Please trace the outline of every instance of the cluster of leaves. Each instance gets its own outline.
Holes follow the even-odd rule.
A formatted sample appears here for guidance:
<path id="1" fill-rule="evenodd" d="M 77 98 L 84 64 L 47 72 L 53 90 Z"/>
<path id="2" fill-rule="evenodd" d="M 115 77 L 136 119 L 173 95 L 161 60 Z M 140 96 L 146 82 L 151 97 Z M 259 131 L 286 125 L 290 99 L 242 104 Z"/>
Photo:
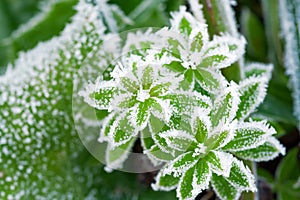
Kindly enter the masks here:
<path id="1" fill-rule="evenodd" d="M 106 151 L 106 164 L 108 168 L 115 169 L 121 168 L 138 136 L 141 138 L 144 152 L 155 165 L 166 163 L 157 176 L 153 189 L 167 191 L 177 188 L 176 192 L 179 199 L 194 199 L 198 193 L 212 185 L 218 196 L 222 199 L 238 199 L 242 191 L 256 191 L 254 176 L 242 160 L 259 161 L 266 161 L 286 152 L 283 147 L 274 136 L 276 132 L 266 121 L 255 121 L 248 117 L 264 99 L 271 69 L 270 65 L 252 64 L 245 67 L 246 78 L 238 83 L 227 81 L 220 70 L 233 64 L 243 55 L 245 42 L 242 37 L 234 37 L 227 34 L 222 34 L 209 40 L 206 24 L 201 13 L 201 5 L 197 4 L 198 10 L 194 10 L 194 15 L 190 14 L 183 5 L 178 12 L 172 12 L 171 27 L 144 33 L 136 33 L 133 37 L 129 34 L 124 45 L 120 50 L 123 56 L 112 69 L 108 76 L 100 75 L 95 82 L 87 84 L 80 94 L 89 105 L 100 110 L 107 110 L 110 114 L 104 119 L 100 133 L 99 141 L 108 143 Z"/>

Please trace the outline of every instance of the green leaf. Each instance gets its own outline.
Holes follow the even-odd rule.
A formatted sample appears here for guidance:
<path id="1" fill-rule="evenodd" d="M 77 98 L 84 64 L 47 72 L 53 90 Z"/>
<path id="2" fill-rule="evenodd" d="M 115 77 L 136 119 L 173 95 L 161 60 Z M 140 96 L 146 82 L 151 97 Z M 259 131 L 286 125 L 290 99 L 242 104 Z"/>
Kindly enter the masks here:
<path id="1" fill-rule="evenodd" d="M 139 91 L 139 86 L 137 82 L 131 79 L 126 77 L 122 77 L 121 79 L 121 83 L 123 87 L 125 87 L 126 90 L 132 93 L 137 93 L 138 89 Z"/>
<path id="2" fill-rule="evenodd" d="M 160 137 L 165 139 L 166 142 L 168 146 L 176 150 L 185 152 L 186 151 L 189 149 L 194 148 L 197 146 L 197 143 L 194 137 L 190 134 L 184 131 L 176 130 L 177 129 L 173 129 L 160 133 Z"/>
<path id="3" fill-rule="evenodd" d="M 214 105 L 211 111 L 210 117 L 211 117 L 212 126 L 216 127 L 218 124 L 223 123 L 228 123 L 232 121 L 236 114 L 237 106 L 239 102 L 239 97 L 236 88 L 235 84 L 232 84 L 228 89 L 215 100 Z"/>
<path id="4" fill-rule="evenodd" d="M 276 138 L 272 137 L 269 137 L 265 143 L 252 149 L 244 150 L 235 152 L 234 155 L 245 160 L 248 160 L 256 162 L 267 161 L 271 160 L 278 156 L 281 153 L 283 156 L 285 153 L 285 148 L 280 144 Z"/>
<path id="5" fill-rule="evenodd" d="M 149 66 L 147 66 L 144 70 L 142 76 L 142 82 L 143 88 L 144 90 L 148 90 L 152 84 L 153 80 L 153 68 Z"/>
<path id="6" fill-rule="evenodd" d="M 232 131 L 230 130 L 224 130 L 220 132 L 222 133 L 216 133 L 211 136 L 205 141 L 205 145 L 209 147 L 209 149 L 217 149 L 221 148 L 228 143 L 228 142 L 232 136 Z"/>
<path id="7" fill-rule="evenodd" d="M 162 169 L 164 174 L 174 174 L 174 176 L 179 176 L 181 175 L 191 168 L 198 162 L 198 158 L 196 156 L 192 156 L 194 155 L 194 152 L 187 152 L 183 154 L 182 154 L 179 156 L 174 160 L 166 164 L 166 166 Z"/>
<path id="8" fill-rule="evenodd" d="M 204 161 L 209 163 L 209 166 L 212 171 L 217 174 L 220 175 L 227 177 L 229 176 L 230 170 L 232 166 L 233 158 L 233 157 L 231 154 L 223 152 L 215 151 L 211 151 L 205 156 Z"/>
<path id="9" fill-rule="evenodd" d="M 180 200 L 187 199 L 191 199 L 195 198 L 197 194 L 196 195 L 194 194 L 195 192 L 192 184 L 190 183 L 193 183 L 193 177 L 195 169 L 195 167 L 191 167 L 185 172 L 180 180 L 176 191 L 177 195 L 177 196 Z"/>
<path id="10" fill-rule="evenodd" d="M 159 145 L 154 145 L 148 150 L 144 152 L 149 156 L 150 160 L 151 159 L 157 163 L 158 161 L 161 162 L 168 162 L 174 160 L 174 158 L 177 156 L 174 156 L 170 153 L 169 153 L 162 151 L 160 147 L 157 146 Z M 174 153 L 174 155 L 178 155 L 176 154 Z"/>
<path id="11" fill-rule="evenodd" d="M 130 97 L 125 97 L 117 106 L 120 108 L 130 108 L 139 103 L 137 102 L 139 101 L 137 101 L 135 96 L 128 96 Z M 115 98 L 118 99 L 118 96 Z"/>
<path id="12" fill-rule="evenodd" d="M 151 101 L 147 100 L 145 102 L 141 102 L 139 103 L 135 114 L 137 115 L 134 117 L 136 123 L 135 125 L 141 129 L 145 128 L 145 125 L 146 127 L 150 115 L 150 111 L 149 109 L 151 106 Z"/>
<path id="13" fill-rule="evenodd" d="M 206 40 L 208 39 L 204 36 L 202 35 L 205 33 L 200 32 L 199 31 L 193 39 L 192 43 L 190 45 L 190 50 L 194 52 L 199 52 L 201 51 L 204 44 L 204 42 L 208 42 Z"/>
<path id="14" fill-rule="evenodd" d="M 193 111 L 195 107 L 209 108 L 210 102 L 208 98 L 197 93 L 181 92 L 180 93 L 178 92 L 179 93 L 169 94 L 162 97 L 161 98 L 165 100 L 170 100 L 170 104 L 174 107 L 176 114 L 181 114 L 179 115 L 185 114 L 189 114 Z"/>
<path id="15" fill-rule="evenodd" d="M 218 72 L 210 71 L 212 70 L 208 69 L 198 68 L 196 72 L 195 70 L 194 73 L 196 79 L 203 88 L 209 92 L 212 93 L 216 92 L 219 88 L 222 82 L 225 81 L 224 77 Z"/>
<path id="16" fill-rule="evenodd" d="M 259 146 L 264 143 L 270 136 L 276 133 L 275 128 L 271 127 L 264 122 L 263 121 L 261 122 L 245 122 L 241 124 L 239 124 L 239 126 L 235 131 L 235 135 L 233 139 L 222 148 L 225 150 L 232 151 L 232 152 L 250 149 L 255 148 Z"/>
<path id="17" fill-rule="evenodd" d="M 300 176 L 300 163 L 298 155 L 299 153 L 299 149 L 297 148 L 292 148 L 288 153 L 282 160 L 278 166 L 276 173 L 276 178 L 279 183 L 284 184 L 289 181 L 292 180 L 296 181 L 298 179 L 296 178 Z"/>
<path id="18" fill-rule="evenodd" d="M 126 143 L 136 136 L 138 132 L 137 132 L 136 128 L 131 125 L 132 124 L 127 122 L 131 121 L 129 119 L 131 111 L 127 111 L 118 116 L 112 125 L 110 129 L 110 131 L 109 135 L 112 147 L 118 146 Z"/>
<path id="19" fill-rule="evenodd" d="M 235 159 L 232 165 L 232 168 L 231 168 L 229 177 L 225 177 L 225 178 L 230 184 L 239 189 L 244 190 L 256 191 L 255 180 L 255 179 L 250 170 L 245 166 L 243 162 L 236 159 Z"/>
<path id="20" fill-rule="evenodd" d="M 195 190 L 199 193 L 203 190 L 208 188 L 208 186 L 212 176 L 212 173 L 209 166 L 207 162 L 199 161 L 195 167 L 195 171 L 193 181 L 194 186 L 194 190 Z"/>
<path id="21" fill-rule="evenodd" d="M 190 35 L 192 31 L 192 26 L 188 20 L 184 17 L 183 17 L 180 22 L 179 25 L 179 29 L 182 34 Z"/>
<path id="22" fill-rule="evenodd" d="M 183 73 L 186 69 L 186 68 L 182 66 L 181 62 L 177 61 L 172 61 L 171 63 L 163 65 L 165 66 L 165 67 L 175 72 L 179 73 Z"/>
<path id="23" fill-rule="evenodd" d="M 106 154 L 105 158 L 107 167 L 114 169 L 121 168 L 123 164 L 123 163 L 127 158 L 129 153 L 130 153 L 136 139 L 135 138 L 131 138 L 130 140 L 123 144 L 119 146 L 115 147 L 113 147 L 109 145 L 108 146 L 106 150 Z"/>
<path id="24" fill-rule="evenodd" d="M 194 125 L 193 129 L 196 134 L 196 136 L 195 136 L 198 142 L 202 143 L 206 140 L 208 135 L 208 131 L 210 130 L 210 124 L 207 123 L 210 122 L 208 118 L 208 120 L 199 119 L 201 118 L 197 117 L 194 123 Z"/>
<path id="25" fill-rule="evenodd" d="M 213 188 L 217 195 L 220 199 L 232 200 L 236 200 L 240 197 L 241 193 L 237 188 L 229 183 L 224 177 L 213 174 L 212 177 L 212 184 Z"/>
<path id="26" fill-rule="evenodd" d="M 158 84 L 151 88 L 149 94 L 150 92 L 150 96 L 152 97 L 156 97 L 162 95 L 166 92 L 167 92 L 171 85 L 171 83 L 169 82 L 166 83 Z"/>
<path id="27" fill-rule="evenodd" d="M 266 94 L 267 80 L 268 79 L 263 76 L 259 76 L 261 77 L 253 77 L 243 80 L 239 85 L 238 92 L 239 90 L 240 98 L 240 102 L 238 106 L 238 110 L 236 114 L 236 118 L 240 120 L 240 119 L 244 119 L 250 115 L 259 105 L 263 100 Z"/>
<path id="28" fill-rule="evenodd" d="M 97 91 L 90 94 L 89 96 L 92 100 L 93 101 L 91 104 L 89 100 L 86 100 L 87 99 L 89 98 L 85 97 L 85 100 L 91 105 L 92 104 L 98 109 L 108 109 L 112 100 L 116 94 L 116 90 L 117 91 L 114 87 L 110 87 L 108 88 L 101 88 Z"/>
<path id="29" fill-rule="evenodd" d="M 221 55 L 216 54 L 218 55 L 214 55 L 206 57 L 205 57 L 197 67 L 197 69 L 200 68 L 208 68 L 210 67 L 219 65 L 221 63 L 226 59 L 227 59 L 227 56 L 220 54 Z"/>
<path id="30" fill-rule="evenodd" d="M 172 190 L 176 188 L 180 179 L 180 177 L 174 177 L 173 175 L 158 173 L 158 174 L 155 179 L 156 180 L 155 184 L 152 184 L 152 188 L 155 190 L 159 190 L 168 191 Z"/>

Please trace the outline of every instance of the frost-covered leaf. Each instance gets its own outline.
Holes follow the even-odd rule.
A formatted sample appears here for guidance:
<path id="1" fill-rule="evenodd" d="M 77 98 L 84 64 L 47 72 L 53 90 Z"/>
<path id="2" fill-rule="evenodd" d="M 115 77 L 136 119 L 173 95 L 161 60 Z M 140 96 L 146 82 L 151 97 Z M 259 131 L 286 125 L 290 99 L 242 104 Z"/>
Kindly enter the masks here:
<path id="1" fill-rule="evenodd" d="M 212 152 L 208 153 L 204 160 L 207 162 L 208 162 L 210 169 L 215 173 L 219 175 L 221 175 L 225 177 L 228 177 L 230 172 L 231 166 L 232 168 L 233 157 L 231 154 L 223 152 L 217 151 L 210 151 Z"/>
<path id="2" fill-rule="evenodd" d="M 193 176 L 195 172 L 195 167 L 191 167 L 183 174 L 180 180 L 176 191 L 177 197 L 181 200 L 191 200 L 195 198 L 197 194 L 195 195 L 194 189 L 194 185 L 190 183 L 193 183 L 193 180 L 194 176 Z"/>
<path id="3" fill-rule="evenodd" d="M 210 180 L 211 180 L 212 174 L 211 170 L 207 162 L 199 161 L 195 166 L 195 171 L 193 176 L 193 180 L 192 185 L 193 183 L 194 190 L 196 193 L 200 193 L 203 190 L 208 188 Z"/>
<path id="4" fill-rule="evenodd" d="M 219 71 L 215 71 L 210 69 L 198 68 L 196 72 L 195 70 L 194 73 L 195 78 L 200 85 L 207 91 L 211 93 L 215 93 L 221 89 L 226 82 L 225 78 L 223 76 Z"/>
<path id="5" fill-rule="evenodd" d="M 174 177 L 173 175 L 167 174 L 162 174 L 161 172 L 156 176 L 155 180 L 156 180 L 155 184 L 153 184 L 151 185 L 154 190 L 157 190 L 168 191 L 172 190 L 176 188 L 180 179 L 180 177 Z"/>
<path id="6" fill-rule="evenodd" d="M 238 110 L 236 114 L 236 118 L 240 120 L 244 119 L 250 115 L 254 110 L 254 109 L 258 107 L 259 105 L 263 100 L 266 94 L 266 90 L 267 84 L 268 79 L 266 77 L 262 76 L 257 76 L 259 77 L 251 77 L 246 79 L 241 82 L 240 83 L 238 87 L 238 91 L 240 95 L 240 102 L 238 105 Z"/>
<path id="7" fill-rule="evenodd" d="M 139 91 L 139 86 L 137 82 L 127 77 L 121 77 L 120 80 L 121 85 L 128 91 L 132 93 L 136 93 L 137 91 L 138 89 Z"/>
<path id="8" fill-rule="evenodd" d="M 186 152 L 177 157 L 176 159 L 166 164 L 166 166 L 162 169 L 161 169 L 163 172 L 163 174 L 169 174 L 173 173 L 174 177 L 175 175 L 176 177 L 181 175 L 194 166 L 197 162 L 197 157 L 193 156 L 195 154 L 192 152 Z"/>
<path id="9" fill-rule="evenodd" d="M 131 138 L 130 140 L 123 144 L 119 146 L 115 147 L 113 147 L 108 144 L 108 146 L 106 150 L 105 160 L 106 162 L 106 166 L 110 168 L 111 169 L 117 169 L 122 167 L 123 163 L 127 158 L 135 141 L 135 138 Z"/>
<path id="10" fill-rule="evenodd" d="M 183 114 L 187 114 L 191 113 L 194 109 L 196 107 L 209 108 L 210 104 L 211 104 L 210 99 L 204 96 L 203 96 L 196 92 L 177 92 L 179 93 L 164 95 L 166 96 L 161 97 L 162 99 L 166 99 L 170 100 L 170 104 L 173 106 L 174 110 L 175 113 L 178 114 L 182 115 Z"/>
<path id="11" fill-rule="evenodd" d="M 253 63 L 252 63 L 248 64 L 244 67 L 245 76 L 248 78 L 254 76 L 259 77 L 257 76 L 262 76 L 266 78 L 268 80 L 270 80 L 272 74 L 273 66 L 272 64 Z"/>
<path id="12" fill-rule="evenodd" d="M 190 148 L 194 147 L 198 144 L 195 143 L 197 142 L 193 135 L 190 134 L 184 131 L 176 130 L 177 129 L 173 129 L 163 132 L 160 133 L 160 137 L 164 138 L 168 146 L 172 148 L 183 152 L 189 149 Z"/>
<path id="13" fill-rule="evenodd" d="M 226 180 L 236 188 L 240 190 L 243 190 L 256 191 L 255 180 L 255 179 L 249 168 L 245 166 L 243 162 L 236 159 L 235 158 L 231 168 L 229 177 L 225 177 Z"/>
<path id="14" fill-rule="evenodd" d="M 226 124 L 227 123 L 231 121 L 232 121 L 236 114 L 237 108 L 238 110 L 238 105 L 240 101 L 237 89 L 237 85 L 231 81 L 231 85 L 225 89 L 225 91 L 218 95 L 215 101 L 214 102 L 212 110 L 210 115 L 212 124 L 215 128 L 218 124 L 222 123 Z"/>
<path id="15" fill-rule="evenodd" d="M 273 159 L 279 155 L 280 154 L 284 155 L 285 153 L 285 148 L 281 145 L 277 139 L 273 137 L 269 137 L 264 144 L 263 144 L 252 149 L 244 150 L 235 152 L 234 155 L 245 160 L 256 161 L 254 162 L 268 161 Z"/>
<path id="16" fill-rule="evenodd" d="M 211 123 L 210 119 L 208 115 L 208 111 L 203 109 L 197 109 L 195 112 L 195 113 L 191 120 L 191 123 L 196 140 L 201 143 L 204 143 L 206 140 L 210 131 L 211 131 Z"/>
<path id="17" fill-rule="evenodd" d="M 235 131 L 235 135 L 233 139 L 222 148 L 225 150 L 232 151 L 232 152 L 250 149 L 255 148 L 261 145 L 272 135 L 276 133 L 275 129 L 267 124 L 266 123 L 265 121 L 258 122 L 252 121 L 253 122 L 248 122 L 240 123 L 236 129 Z"/>
<path id="18" fill-rule="evenodd" d="M 112 147 L 118 146 L 126 143 L 136 136 L 138 133 L 137 129 L 130 124 L 132 123 L 128 123 L 130 120 L 130 114 L 132 111 L 130 110 L 126 112 L 125 112 L 118 116 L 114 122 L 112 124 L 110 128 L 110 132 L 108 134 L 109 140 L 111 143 Z"/>
<path id="19" fill-rule="evenodd" d="M 219 198 L 229 200 L 238 200 L 240 196 L 241 193 L 238 188 L 237 188 L 229 183 L 224 177 L 213 174 L 212 179 L 212 185 L 214 190 Z"/>
<path id="20" fill-rule="evenodd" d="M 205 52 L 201 62 L 198 65 L 199 68 L 216 68 L 220 69 L 229 66 L 235 62 L 243 55 L 245 50 L 244 51 L 246 40 L 242 37 L 238 38 L 227 35 L 223 35 L 219 36 L 215 36 L 211 42 L 207 45 L 204 51 Z"/>

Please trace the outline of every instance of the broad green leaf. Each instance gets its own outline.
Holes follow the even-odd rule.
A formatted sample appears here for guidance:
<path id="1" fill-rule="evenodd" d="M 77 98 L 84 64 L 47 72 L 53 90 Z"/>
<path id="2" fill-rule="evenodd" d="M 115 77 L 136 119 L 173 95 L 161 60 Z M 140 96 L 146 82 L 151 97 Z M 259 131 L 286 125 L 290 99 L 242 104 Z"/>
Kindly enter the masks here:
<path id="1" fill-rule="evenodd" d="M 232 83 L 225 91 L 218 96 L 217 97 L 215 101 L 210 115 L 212 124 L 212 126 L 216 127 L 217 126 L 221 123 L 228 123 L 232 121 L 236 114 L 237 108 L 238 102 L 239 104 L 239 97 L 237 91 L 236 85 Z"/>
<path id="2" fill-rule="evenodd" d="M 213 188 L 217 195 L 220 199 L 233 200 L 238 200 L 240 196 L 241 192 L 234 186 L 229 183 L 224 177 L 213 174 L 212 177 L 212 184 Z"/>
<path id="3" fill-rule="evenodd" d="M 236 118 L 240 120 L 240 119 L 244 119 L 250 115 L 259 105 L 263 100 L 266 94 L 267 78 L 263 76 L 258 76 L 260 77 L 253 77 L 243 80 L 239 85 L 238 89 L 240 96 L 240 102 L 238 106 L 238 110 L 236 114 Z"/>
<path id="4" fill-rule="evenodd" d="M 137 102 L 139 101 L 137 101 L 135 96 L 128 96 L 130 97 L 126 97 L 120 102 L 119 102 L 117 106 L 120 108 L 126 108 L 124 109 L 129 108 L 130 108 L 139 103 Z M 116 96 L 117 101 L 118 99 L 118 97 L 120 96 Z"/>
<path id="5" fill-rule="evenodd" d="M 121 79 L 121 83 L 124 88 L 125 86 L 125 89 L 129 92 L 133 93 L 137 93 L 138 89 L 139 91 L 139 86 L 137 82 L 127 77 L 122 77 Z"/>
<path id="6" fill-rule="evenodd" d="M 273 66 L 272 64 L 271 64 L 253 63 L 246 65 L 244 70 L 246 79 L 247 78 L 249 78 L 253 76 L 261 76 L 265 77 L 269 80 L 270 79 L 272 74 Z"/>
<path id="7" fill-rule="evenodd" d="M 127 159 L 128 155 L 131 151 L 132 146 L 134 145 L 135 139 L 136 138 L 133 138 L 121 145 L 116 147 L 113 147 L 109 145 L 108 146 L 106 150 L 106 155 L 105 160 L 106 158 L 106 166 L 112 169 L 116 169 L 122 167 L 124 161 Z"/>
<path id="8" fill-rule="evenodd" d="M 134 128 L 130 122 L 130 115 L 131 111 L 127 111 L 129 112 L 125 112 L 118 116 L 111 126 L 110 131 L 108 135 L 109 135 L 112 147 L 118 146 L 126 143 L 136 136 L 138 132 L 137 131 L 135 127 Z"/>
<path id="9" fill-rule="evenodd" d="M 223 152 L 215 151 L 209 151 L 211 152 L 207 154 L 204 159 L 205 162 L 208 162 L 210 169 L 215 173 L 219 175 L 221 175 L 225 177 L 228 177 L 230 172 L 231 166 L 232 168 L 233 157 L 231 154 Z"/>
<path id="10" fill-rule="evenodd" d="M 226 180 L 232 185 L 236 188 L 239 189 L 243 190 L 256 191 L 255 180 L 255 179 L 250 170 L 245 166 L 243 162 L 236 159 L 235 159 L 233 163 L 231 168 L 229 177 L 225 177 Z"/>
<path id="11" fill-rule="evenodd" d="M 158 174 L 155 179 L 156 180 L 155 184 L 153 184 L 151 185 L 154 190 L 159 190 L 168 191 L 172 190 L 176 188 L 180 179 L 180 177 L 174 177 L 173 175 L 158 173 Z"/>
<path id="12" fill-rule="evenodd" d="M 98 140 L 100 142 L 104 141 L 108 139 L 111 128 L 111 127 L 115 121 L 118 115 L 114 113 L 111 113 L 110 115 L 106 117 L 103 121 L 103 123 L 102 127 L 100 131 L 100 136 Z"/>
<path id="13" fill-rule="evenodd" d="M 276 133 L 275 129 L 267 124 L 263 121 L 259 122 L 246 122 L 239 124 L 239 126 L 235 131 L 235 135 L 233 139 L 227 144 L 223 147 L 224 150 L 228 150 L 233 152 L 255 148 L 259 146 L 264 143 L 270 136 Z"/>
<path id="14" fill-rule="evenodd" d="M 149 66 L 147 66 L 144 70 L 142 76 L 142 82 L 143 88 L 144 90 L 148 90 L 152 84 L 153 80 L 153 68 Z"/>
<path id="15" fill-rule="evenodd" d="M 252 149 L 244 150 L 235 152 L 234 155 L 245 160 L 256 161 L 254 162 L 268 161 L 273 159 L 279 155 L 280 154 L 284 155 L 285 153 L 285 149 L 279 142 L 276 138 L 272 137 L 269 137 L 265 143 Z"/>
<path id="16" fill-rule="evenodd" d="M 195 171 L 195 167 L 191 167 L 183 174 L 180 180 L 176 191 L 177 195 L 177 197 L 181 200 L 187 199 L 191 199 L 195 198 L 197 194 L 195 196 L 194 185 L 190 183 L 193 183 L 193 178 Z"/>

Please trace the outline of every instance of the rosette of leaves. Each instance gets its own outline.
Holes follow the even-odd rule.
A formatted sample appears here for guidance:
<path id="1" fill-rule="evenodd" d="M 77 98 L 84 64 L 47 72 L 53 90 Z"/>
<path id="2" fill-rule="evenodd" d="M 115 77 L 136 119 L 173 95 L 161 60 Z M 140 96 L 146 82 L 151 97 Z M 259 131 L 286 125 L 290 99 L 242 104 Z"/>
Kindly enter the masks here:
<path id="1" fill-rule="evenodd" d="M 150 122 L 150 118 L 153 116 L 161 120 L 166 124 L 168 124 L 173 113 L 181 111 L 183 106 L 190 106 L 184 110 L 190 109 L 195 106 L 205 105 L 207 108 L 209 104 L 209 99 L 203 96 L 178 90 L 179 84 L 182 78 L 174 75 L 177 75 L 163 66 L 168 60 L 167 56 L 158 57 L 156 51 L 148 51 L 148 55 L 144 57 L 133 55 L 129 56 L 127 62 L 119 63 L 111 73 L 112 80 L 104 81 L 100 77 L 95 84 L 88 84 L 84 90 L 79 93 L 84 97 L 85 102 L 99 110 L 108 110 L 110 114 L 104 119 L 99 139 L 100 142 L 107 141 L 108 145 L 106 152 L 106 166 L 114 169 L 122 167 L 123 162 L 127 157 L 140 131 L 144 130 Z"/>
<path id="2" fill-rule="evenodd" d="M 243 37 L 235 37 L 225 33 L 219 35 L 215 35 L 211 41 L 209 38 L 207 26 L 202 16 L 202 6 L 192 0 L 193 6 L 193 10 L 194 14 L 186 11 L 186 7 L 181 6 L 179 11 L 171 13 L 172 17 L 170 21 L 171 27 L 163 29 L 157 33 L 163 38 L 162 47 L 164 51 L 169 52 L 175 59 L 169 64 L 164 65 L 174 71 L 184 76 L 185 80 L 180 86 L 185 90 L 193 90 L 196 81 L 204 90 L 210 93 L 215 93 L 223 87 L 224 77 L 221 73 L 220 69 L 228 67 L 237 61 L 244 54 L 245 40 Z"/>
<path id="3" fill-rule="evenodd" d="M 263 100 L 266 93 L 266 88 L 268 80 L 267 73 L 259 72 L 259 67 L 255 69 L 252 65 L 247 73 L 253 75 L 237 84 L 231 82 L 224 91 L 217 95 L 210 108 L 205 109 L 201 108 L 197 108 L 195 114 L 190 119 L 190 126 L 182 126 L 178 129 L 170 129 L 166 131 L 161 131 L 158 133 L 165 141 L 169 148 L 182 152 L 176 159 L 165 159 L 166 165 L 161 169 L 156 178 L 156 183 L 151 186 L 156 190 L 163 190 L 168 191 L 176 189 L 178 199 L 193 199 L 202 191 L 212 186 L 219 198 L 224 199 L 238 199 L 240 195 L 243 191 L 256 191 L 255 180 L 254 176 L 249 169 L 243 162 L 243 160 L 248 160 L 257 162 L 270 160 L 279 155 L 285 153 L 285 149 L 273 135 L 277 133 L 274 128 L 268 125 L 266 121 L 252 121 L 251 119 L 245 120 Z M 162 149 L 166 155 L 173 154 Z M 161 162 L 163 157 L 159 157 Z"/>

